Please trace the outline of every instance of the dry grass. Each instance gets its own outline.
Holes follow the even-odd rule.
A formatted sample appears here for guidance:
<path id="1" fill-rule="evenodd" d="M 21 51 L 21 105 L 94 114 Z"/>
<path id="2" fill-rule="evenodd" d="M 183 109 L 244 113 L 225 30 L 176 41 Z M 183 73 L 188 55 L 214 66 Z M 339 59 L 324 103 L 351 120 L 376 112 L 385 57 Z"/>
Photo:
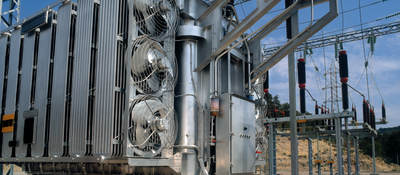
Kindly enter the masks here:
<path id="1" fill-rule="evenodd" d="M 277 137 L 277 169 L 280 171 L 290 171 L 290 142 L 289 137 Z M 333 166 L 335 171 L 336 167 L 336 149 L 334 145 L 331 147 L 328 141 L 321 140 L 319 143 L 320 149 L 320 153 L 321 159 L 325 162 L 330 160 L 330 149 L 331 151 L 331 156 L 335 163 Z M 303 171 L 308 171 L 308 140 L 299 140 L 299 170 L 305 172 Z M 389 164 L 384 162 L 382 158 L 377 158 L 376 163 L 378 173 L 379 172 L 391 172 L 400 171 L 400 166 L 395 164 Z M 360 167 L 361 171 L 370 172 L 372 171 L 372 159 L 371 157 L 360 152 L 359 157 L 360 163 Z M 354 173 L 355 157 L 354 149 L 352 146 L 351 151 L 352 170 Z M 314 161 L 317 157 L 317 141 L 313 139 L 313 148 L 314 152 L 313 157 Z M 343 153 L 343 157 L 345 168 L 346 173 L 347 171 L 347 152 L 344 148 Z M 323 162 L 322 167 L 322 171 L 326 172 L 329 171 L 329 164 Z M 316 167 L 315 163 L 313 167 Z"/>

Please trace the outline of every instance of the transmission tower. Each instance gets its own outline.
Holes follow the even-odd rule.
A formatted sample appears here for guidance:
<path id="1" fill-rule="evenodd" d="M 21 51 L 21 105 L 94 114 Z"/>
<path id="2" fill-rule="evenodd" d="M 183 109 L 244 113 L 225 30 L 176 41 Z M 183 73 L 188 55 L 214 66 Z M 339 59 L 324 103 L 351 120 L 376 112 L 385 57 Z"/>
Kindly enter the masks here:
<path id="1" fill-rule="evenodd" d="M 20 0 L 0 0 L 0 17 L 1 15 L 0 24 L 0 29 L 3 28 L 7 28 L 13 25 L 14 24 L 19 22 L 20 18 Z"/>
<path id="2" fill-rule="evenodd" d="M 333 59 L 327 64 L 329 65 L 325 65 L 326 69 L 326 72 L 324 73 L 325 85 L 322 89 L 325 95 L 325 98 L 324 103 L 325 107 L 329 109 L 329 112 L 334 113 L 338 113 L 340 110 L 339 101 L 340 103 L 340 98 L 339 89 L 340 87 L 338 83 L 338 67 L 337 63 L 335 59 Z"/>

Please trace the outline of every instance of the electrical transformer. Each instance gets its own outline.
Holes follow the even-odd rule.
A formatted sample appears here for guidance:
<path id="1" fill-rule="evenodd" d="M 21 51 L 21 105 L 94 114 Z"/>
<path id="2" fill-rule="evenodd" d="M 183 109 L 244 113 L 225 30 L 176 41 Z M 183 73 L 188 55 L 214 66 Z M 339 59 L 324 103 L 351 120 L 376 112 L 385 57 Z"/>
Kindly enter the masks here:
<path id="1" fill-rule="evenodd" d="M 28 173 L 77 174 L 81 173 L 96 174 L 251 174 L 265 170 L 266 129 L 261 121 L 264 117 L 264 92 L 262 87 L 264 80 L 262 73 L 255 75 L 253 68 L 263 62 L 259 39 L 251 39 L 244 33 L 268 11 L 277 4 L 280 0 L 258 0 L 256 12 L 241 22 L 236 13 L 234 1 L 172 0 L 79 0 L 75 1 L 61 0 L 19 23 L 1 32 L 0 41 L 0 63 L 1 155 L 0 162 L 19 165 Z"/>

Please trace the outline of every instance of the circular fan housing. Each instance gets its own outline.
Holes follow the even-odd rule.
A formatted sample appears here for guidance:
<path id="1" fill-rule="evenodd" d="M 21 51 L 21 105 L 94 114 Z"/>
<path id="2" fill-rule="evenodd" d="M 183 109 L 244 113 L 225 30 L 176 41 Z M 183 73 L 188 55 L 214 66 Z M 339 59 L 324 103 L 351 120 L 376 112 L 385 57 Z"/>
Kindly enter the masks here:
<path id="1" fill-rule="evenodd" d="M 142 37 L 144 38 L 137 39 L 134 44 L 133 54 L 131 58 L 131 72 L 134 83 L 138 91 L 144 94 L 154 94 L 161 93 L 162 90 L 167 90 L 171 88 L 173 83 L 169 82 L 174 76 L 174 71 L 173 67 L 171 63 L 167 57 L 166 53 L 162 47 L 159 43 L 153 40 Z"/>
<path id="2" fill-rule="evenodd" d="M 178 11 L 177 10 L 176 5 L 174 0 L 134 0 L 134 16 L 140 32 L 151 37 L 157 38 L 161 40 L 162 37 L 168 34 L 175 32 L 177 24 Z"/>
<path id="3" fill-rule="evenodd" d="M 176 137 L 175 124 L 175 118 L 173 114 L 172 109 L 163 104 L 158 98 L 152 97 L 139 96 L 139 99 L 134 102 L 131 114 L 132 114 L 131 126 L 129 132 L 129 136 L 135 154 L 144 157 L 154 157 L 159 155 L 164 148 L 171 146 L 174 142 Z"/>

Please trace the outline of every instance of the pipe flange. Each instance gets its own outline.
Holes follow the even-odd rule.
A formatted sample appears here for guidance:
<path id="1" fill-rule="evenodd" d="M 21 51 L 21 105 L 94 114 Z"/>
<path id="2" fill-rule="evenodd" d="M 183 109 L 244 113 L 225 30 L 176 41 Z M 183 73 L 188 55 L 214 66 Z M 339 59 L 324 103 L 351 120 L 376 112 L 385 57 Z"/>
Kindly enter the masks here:
<path id="1" fill-rule="evenodd" d="M 184 38 L 195 38 L 199 39 L 200 38 L 204 39 L 204 31 L 201 27 L 192 25 L 182 25 L 178 27 L 177 37 Z"/>

